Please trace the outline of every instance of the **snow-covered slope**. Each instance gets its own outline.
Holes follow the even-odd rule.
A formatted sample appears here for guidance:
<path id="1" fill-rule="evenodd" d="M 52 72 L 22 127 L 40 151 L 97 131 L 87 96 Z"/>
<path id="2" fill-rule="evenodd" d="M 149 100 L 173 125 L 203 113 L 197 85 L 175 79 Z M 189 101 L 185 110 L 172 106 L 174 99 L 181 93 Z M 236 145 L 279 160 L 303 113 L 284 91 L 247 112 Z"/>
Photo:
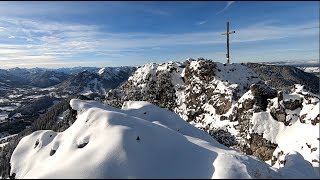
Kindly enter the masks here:
<path id="1" fill-rule="evenodd" d="M 202 59 L 194 60 L 189 58 L 185 63 L 171 62 L 159 64 L 152 63 L 139 67 L 126 83 L 119 88 L 108 92 L 106 103 L 120 108 L 124 101 L 130 100 L 141 101 L 147 101 L 173 111 L 189 123 L 205 131 L 225 145 L 239 150 L 247 154 L 253 155 L 271 164 L 276 167 L 283 162 L 281 154 L 285 154 L 290 151 L 297 151 L 317 169 L 319 165 L 319 147 L 319 127 L 320 118 L 319 111 L 319 95 L 308 92 L 300 85 L 294 86 L 291 92 L 284 92 L 271 86 L 260 78 L 255 72 L 256 69 L 244 64 L 224 64 Z M 290 78 L 290 73 L 283 80 L 281 75 L 277 81 L 291 84 L 301 80 L 295 74 Z M 279 72 L 286 71 L 288 67 L 274 67 Z M 305 72 L 303 78 L 308 79 L 309 75 Z M 290 71 L 299 71 L 293 66 Z"/>
<path id="2" fill-rule="evenodd" d="M 106 106 L 94 101 L 85 101 L 74 99 L 70 102 L 71 107 L 77 111 L 77 119 L 71 127 L 63 132 L 59 133 L 48 130 L 37 131 L 25 137 L 20 141 L 11 158 L 11 175 L 17 178 L 312 178 L 316 177 L 311 165 L 298 152 L 291 152 L 286 158 L 287 162 L 283 168 L 278 169 L 274 168 L 252 156 L 247 156 L 221 145 L 207 134 L 189 124 L 171 112 L 146 102 L 125 102 L 122 109 Z"/>
<path id="3" fill-rule="evenodd" d="M 294 92 L 288 94 L 284 94 L 283 97 L 277 97 L 270 100 L 269 107 L 267 108 L 267 112 L 262 112 L 269 116 L 261 119 L 261 113 L 255 113 L 253 119 L 253 130 L 257 132 L 260 131 L 266 139 L 274 142 L 279 145 L 275 151 L 274 150 L 272 161 L 276 161 L 274 167 L 283 166 L 283 158 L 289 151 L 294 150 L 302 154 L 305 159 L 312 163 L 317 173 L 320 174 L 319 161 L 320 158 L 319 153 L 319 145 L 320 141 L 319 134 L 320 134 L 319 127 L 320 116 L 319 111 L 319 97 L 312 93 L 308 92 L 300 85 L 295 85 Z M 286 114 L 286 118 L 281 120 L 285 121 L 283 122 L 273 119 L 282 113 Z M 284 111 L 275 113 L 273 109 L 282 109 L 278 106 L 284 107 Z M 269 124 L 269 128 L 267 127 L 261 128 L 261 124 Z"/>

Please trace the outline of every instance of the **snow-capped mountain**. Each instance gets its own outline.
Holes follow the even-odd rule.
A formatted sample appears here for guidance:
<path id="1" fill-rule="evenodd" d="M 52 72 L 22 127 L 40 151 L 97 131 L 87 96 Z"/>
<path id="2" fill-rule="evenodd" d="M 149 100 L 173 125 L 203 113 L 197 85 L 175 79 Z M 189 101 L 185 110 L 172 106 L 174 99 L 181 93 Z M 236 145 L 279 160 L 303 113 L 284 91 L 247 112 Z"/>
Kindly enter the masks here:
<path id="1" fill-rule="evenodd" d="M 118 178 L 313 178 L 317 177 L 310 163 L 303 158 L 299 153 L 293 151 L 286 155 L 284 167 L 277 169 L 252 156 L 244 155 L 220 144 L 206 133 L 190 125 L 174 113 L 146 102 L 129 101 L 124 103 L 121 109 L 103 105 L 94 101 L 85 101 L 74 99 L 70 101 L 71 108 L 77 112 L 77 118 L 73 125 L 63 132 L 58 133 L 50 130 L 37 131 L 25 137 L 20 141 L 11 158 L 11 178 Z"/>
<path id="2" fill-rule="evenodd" d="M 133 73 L 136 68 L 134 67 L 128 67 L 107 67 L 92 71 L 85 70 L 71 77 L 62 83 L 56 86 L 58 88 L 69 92 L 72 94 L 88 94 L 93 93 L 106 94 L 107 91 L 112 88 L 116 88 L 120 84 L 128 79 L 129 76 Z"/>
<path id="3" fill-rule="evenodd" d="M 126 80 L 136 68 L 124 66 L 125 67 L 104 67 L 106 68 L 86 67 L 62 68 L 57 69 L 35 68 L 28 69 L 22 68 L 0 69 L 0 83 L 2 86 L 13 87 L 20 87 L 29 86 L 44 88 L 52 86 L 57 85 L 65 81 L 72 81 L 70 82 L 65 82 L 65 86 L 67 85 L 71 85 L 70 89 L 81 89 L 80 91 L 93 90 L 93 92 L 104 92 L 99 89 L 110 88 L 115 88 L 118 83 Z M 87 83 L 79 82 L 82 80 L 89 80 Z M 94 86 L 98 86 L 97 89 L 89 88 L 93 85 Z M 108 87 L 103 87 L 107 85 L 105 83 L 109 84 Z M 97 78 L 97 83 L 95 79 L 95 78 Z M 76 90 L 75 93 L 79 92 Z"/>
<path id="4" fill-rule="evenodd" d="M 274 70 L 270 67 L 268 72 L 262 70 L 256 73 L 257 69 L 266 67 L 252 64 L 224 64 L 203 59 L 194 60 L 189 58 L 185 63 L 171 62 L 160 64 L 146 64 L 137 69 L 133 75 L 121 87 L 108 91 L 106 103 L 120 108 L 124 101 L 132 100 L 137 101 L 147 101 L 173 111 L 185 120 L 197 127 L 206 131 L 224 145 L 237 149 L 247 154 L 253 155 L 275 166 L 282 166 L 285 162 L 281 156 L 293 150 L 298 152 L 316 168 L 319 168 L 319 123 L 320 119 L 319 110 L 319 96 L 305 89 L 316 91 L 309 82 L 305 82 L 310 76 L 312 81 L 315 76 L 293 67 L 298 73 L 288 73 L 288 77 L 278 76 L 278 83 L 274 79 L 266 81 L 266 72 L 271 74 Z M 278 72 L 287 71 L 286 66 L 280 66 L 276 68 Z M 303 85 L 295 84 L 296 80 L 303 83 Z M 277 88 L 276 83 L 280 84 L 286 82 Z"/>

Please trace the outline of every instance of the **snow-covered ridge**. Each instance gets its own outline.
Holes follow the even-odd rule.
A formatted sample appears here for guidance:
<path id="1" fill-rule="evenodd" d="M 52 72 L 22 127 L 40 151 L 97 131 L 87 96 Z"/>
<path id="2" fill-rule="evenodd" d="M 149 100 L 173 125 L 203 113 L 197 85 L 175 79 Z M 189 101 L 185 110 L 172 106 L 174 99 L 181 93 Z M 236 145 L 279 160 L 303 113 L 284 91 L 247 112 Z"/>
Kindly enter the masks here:
<path id="1" fill-rule="evenodd" d="M 297 151 L 315 167 L 317 173 L 319 166 L 319 148 L 315 148 L 319 141 L 319 124 L 320 120 L 319 109 L 319 95 L 307 92 L 302 85 L 297 84 L 292 91 L 288 92 L 278 90 L 261 79 L 262 75 L 257 75 L 255 69 L 244 64 L 224 64 L 199 58 L 198 60 L 189 59 L 183 63 L 171 62 L 159 64 L 154 63 L 144 65 L 138 68 L 125 85 L 113 91 L 108 99 L 116 98 L 118 108 L 125 100 L 148 101 L 171 110 L 194 126 L 204 130 L 225 145 L 270 162 L 275 167 L 283 166 L 285 155 L 292 151 Z M 285 67 L 278 66 L 276 72 L 287 71 Z M 283 79 L 279 82 L 288 81 L 292 78 L 289 73 L 287 78 Z M 293 67 L 292 71 L 298 70 Z"/>
<path id="2" fill-rule="evenodd" d="M 224 64 L 217 62 L 211 62 L 204 60 L 197 60 L 189 59 L 186 63 L 170 62 L 160 64 L 152 63 L 144 65 L 137 69 L 133 75 L 129 77 L 128 81 L 131 87 L 142 94 L 148 95 L 160 90 L 163 85 L 158 82 L 165 81 L 167 88 L 166 87 L 167 92 L 171 92 L 171 84 L 173 88 L 174 93 L 167 98 L 174 101 L 166 104 L 169 109 L 171 108 L 184 119 L 193 122 L 197 122 L 202 121 L 201 128 L 211 124 L 215 124 L 217 128 L 223 128 L 226 126 L 226 122 L 230 123 L 233 117 L 231 117 L 232 111 L 238 99 L 247 92 L 252 84 L 262 82 L 262 81 L 253 70 L 240 64 Z M 204 113 L 200 114 L 200 116 L 193 116 L 198 111 L 199 113 L 201 108 Z M 228 129 L 234 134 L 236 134 L 235 129 Z M 219 120 L 225 117 L 226 121 L 222 122 Z M 149 100 L 142 95 L 142 99 L 149 101 Z M 168 106 L 168 104 L 176 103 L 174 105 Z M 159 76 L 164 74 L 168 76 Z M 162 99 L 165 98 L 162 94 Z M 158 102 L 162 100 L 157 100 Z"/>
<path id="3" fill-rule="evenodd" d="M 173 113 L 146 102 L 125 102 L 122 109 L 106 106 L 94 101 L 85 101 L 74 99 L 70 101 L 71 107 L 77 111 L 77 119 L 72 126 L 63 132 L 59 133 L 48 130 L 37 131 L 25 137 L 20 141 L 11 158 L 11 175 L 17 178 L 315 178 L 316 176 L 309 162 L 305 161 L 299 153 L 291 152 L 286 158 L 288 163 L 284 167 L 279 169 L 273 168 L 264 162 L 250 156 L 243 155 L 218 143 L 207 134 L 190 125 Z"/>

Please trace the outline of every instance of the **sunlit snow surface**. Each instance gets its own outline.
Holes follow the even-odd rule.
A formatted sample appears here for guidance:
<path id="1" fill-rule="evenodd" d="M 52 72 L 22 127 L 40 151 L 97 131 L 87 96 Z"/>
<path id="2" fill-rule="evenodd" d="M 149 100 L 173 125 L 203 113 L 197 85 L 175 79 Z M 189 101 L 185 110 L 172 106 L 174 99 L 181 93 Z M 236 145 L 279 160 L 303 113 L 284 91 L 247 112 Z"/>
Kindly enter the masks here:
<path id="1" fill-rule="evenodd" d="M 20 141 L 11 158 L 11 174 L 16 173 L 16 178 L 287 178 L 311 178 L 316 177 L 311 164 L 303 159 L 299 153 L 293 151 L 288 155 L 285 167 L 278 169 L 274 168 L 252 156 L 243 155 L 220 144 L 204 132 L 187 123 L 174 113 L 146 102 L 125 102 L 121 110 L 92 101 L 85 101 L 74 99 L 69 103 L 78 113 L 77 119 L 72 126 L 63 132 L 57 133 L 50 130 L 37 131 L 25 137 Z"/>

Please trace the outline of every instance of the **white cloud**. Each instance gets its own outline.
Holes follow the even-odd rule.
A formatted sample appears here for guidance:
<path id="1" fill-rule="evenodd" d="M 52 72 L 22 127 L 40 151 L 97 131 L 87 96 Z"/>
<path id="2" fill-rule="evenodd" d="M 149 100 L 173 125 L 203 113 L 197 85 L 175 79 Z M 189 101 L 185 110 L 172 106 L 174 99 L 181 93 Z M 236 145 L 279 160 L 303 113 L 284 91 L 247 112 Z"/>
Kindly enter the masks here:
<path id="1" fill-rule="evenodd" d="M 1 64 L 0 68 L 4 68 L 5 69 L 17 67 L 32 68 L 36 67 L 55 68 L 69 67 L 82 66 L 87 66 L 88 64 L 89 63 L 85 61 L 83 62 L 78 62 L 72 61 L 68 62 L 60 60 L 50 61 L 44 61 L 46 62 L 40 61 L 35 62 L 32 60 L 26 60 L 22 61 L 11 61 L 5 64 Z M 91 64 L 92 62 L 92 66 L 100 67 L 104 67 L 109 66 L 113 63 L 111 61 L 107 61 L 103 60 L 105 61 L 90 61 Z"/>
<path id="2" fill-rule="evenodd" d="M 199 25 L 205 24 L 209 21 L 207 20 L 203 20 L 205 21 L 201 21 L 196 24 Z"/>
<path id="3" fill-rule="evenodd" d="M 261 23 L 255 24 L 243 29 L 236 30 L 236 34 L 232 37 L 234 43 L 235 42 L 249 42 L 256 41 L 269 40 L 285 38 L 294 37 L 301 37 L 311 35 L 319 35 L 319 31 L 313 28 L 307 28 L 316 26 L 319 23 L 315 21 L 312 22 L 307 22 L 303 24 L 294 25 L 278 26 L 273 25 L 270 23 Z"/>
<path id="4" fill-rule="evenodd" d="M 39 55 L 32 55 L 16 56 L 17 55 L 13 56 L 0 57 L 0 60 L 1 62 L 6 61 L 13 61 L 17 60 L 18 61 L 22 61 L 29 60 L 34 62 L 35 61 L 42 61 L 53 60 L 57 58 L 55 56 Z"/>
<path id="5" fill-rule="evenodd" d="M 235 1 L 227 1 L 227 3 L 225 7 L 220 11 L 215 14 L 217 15 L 227 10 Z"/>
<path id="6" fill-rule="evenodd" d="M 169 49 L 173 46 L 186 45 L 201 46 L 199 45 L 225 44 L 225 37 L 221 35 L 221 31 L 190 33 L 169 34 L 149 33 L 131 33 L 133 32 L 120 33 L 106 32 L 101 30 L 99 26 L 69 23 L 62 23 L 47 21 L 42 21 L 25 18 L 16 18 L 0 17 L 0 50 L 0 64 L 7 63 L 18 65 L 21 61 L 32 62 L 49 62 L 52 64 L 56 62 L 63 62 L 83 54 L 89 57 L 102 56 L 106 58 L 133 56 L 148 51 L 162 50 Z M 303 24 L 277 26 L 273 25 L 271 21 L 266 21 L 242 28 L 235 28 L 236 32 L 231 38 L 231 43 L 251 42 L 276 39 L 295 37 L 302 37 L 312 35 L 319 35 L 319 28 L 309 28 L 312 27 L 319 27 L 319 22 L 307 22 Z M 16 37 L 10 39 L 9 36 Z"/>
<path id="7" fill-rule="evenodd" d="M 0 55 L 16 54 L 21 53 L 25 53 L 26 51 L 27 50 L 17 49 L 1 49 L 0 47 Z"/>

